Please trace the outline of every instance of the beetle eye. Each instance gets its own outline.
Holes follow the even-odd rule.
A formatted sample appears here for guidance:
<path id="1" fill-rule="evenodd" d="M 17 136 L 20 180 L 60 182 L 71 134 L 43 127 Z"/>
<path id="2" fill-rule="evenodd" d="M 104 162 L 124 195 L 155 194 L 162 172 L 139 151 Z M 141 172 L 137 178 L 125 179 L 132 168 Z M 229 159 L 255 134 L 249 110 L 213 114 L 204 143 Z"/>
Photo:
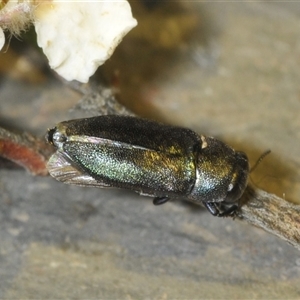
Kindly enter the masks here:
<path id="1" fill-rule="evenodd" d="M 225 201 L 226 202 L 232 203 L 237 201 L 241 196 L 247 184 L 247 180 L 249 169 L 248 159 L 246 155 L 242 152 L 237 152 L 236 159 L 239 162 L 237 163 L 235 172 L 232 175 L 231 181 L 228 186 L 227 191 L 227 195 Z"/>
<path id="2" fill-rule="evenodd" d="M 229 192 L 233 189 L 234 185 L 233 183 L 230 183 L 227 190 Z"/>
<path id="3" fill-rule="evenodd" d="M 245 173 L 244 175 L 241 171 L 241 173 L 235 173 L 230 184 L 229 185 L 227 191 L 227 195 L 225 201 L 225 202 L 232 203 L 236 202 L 241 196 L 246 186 L 246 182 L 247 178 Z"/>

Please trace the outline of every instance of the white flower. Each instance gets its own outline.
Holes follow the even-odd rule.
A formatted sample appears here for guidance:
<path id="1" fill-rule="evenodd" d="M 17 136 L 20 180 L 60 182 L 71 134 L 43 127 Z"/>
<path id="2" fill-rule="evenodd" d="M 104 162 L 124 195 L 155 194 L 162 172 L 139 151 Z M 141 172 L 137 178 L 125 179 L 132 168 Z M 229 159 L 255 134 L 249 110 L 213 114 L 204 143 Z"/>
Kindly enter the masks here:
<path id="1" fill-rule="evenodd" d="M 132 16 L 130 6 L 126 0 L 110 1 L 86 1 L 64 0 L 63 2 L 58 0 L 40 2 L 34 13 L 35 25 L 38 44 L 43 50 L 49 61 L 50 67 L 67 80 L 77 80 L 83 82 L 87 82 L 90 76 L 93 75 L 97 68 L 105 62 L 112 54 L 114 50 L 123 38 L 131 29 L 137 25 L 137 21 Z"/>
<path id="2" fill-rule="evenodd" d="M 0 28 L 0 51 L 2 49 L 5 43 L 5 38 L 3 30 Z"/>
<path id="3" fill-rule="evenodd" d="M 0 51 L 5 43 L 5 37 L 3 31 L 7 30 L 13 35 L 19 36 L 22 31 L 25 31 L 32 21 L 31 16 L 32 11 L 34 6 L 30 2 L 30 0 L 17 1 L 13 0 L 0 1 Z"/>

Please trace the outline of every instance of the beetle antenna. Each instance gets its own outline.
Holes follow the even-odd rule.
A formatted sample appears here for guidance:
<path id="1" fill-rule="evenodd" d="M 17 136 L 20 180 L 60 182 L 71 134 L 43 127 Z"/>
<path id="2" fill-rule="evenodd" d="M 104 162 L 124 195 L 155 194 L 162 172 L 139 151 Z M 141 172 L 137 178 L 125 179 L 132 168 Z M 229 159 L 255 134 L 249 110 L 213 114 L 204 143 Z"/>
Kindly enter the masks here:
<path id="1" fill-rule="evenodd" d="M 271 153 L 271 150 L 268 150 L 263 153 L 261 155 L 257 160 L 255 164 L 253 164 L 255 165 L 251 167 L 249 172 L 252 173 L 257 167 L 266 156 Z"/>

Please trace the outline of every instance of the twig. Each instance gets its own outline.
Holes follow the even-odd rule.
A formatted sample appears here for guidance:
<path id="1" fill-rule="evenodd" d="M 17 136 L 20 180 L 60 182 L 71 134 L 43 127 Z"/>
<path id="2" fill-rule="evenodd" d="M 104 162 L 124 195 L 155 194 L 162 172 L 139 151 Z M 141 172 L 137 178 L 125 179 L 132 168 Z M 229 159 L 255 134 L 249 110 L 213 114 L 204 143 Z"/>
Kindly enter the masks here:
<path id="1" fill-rule="evenodd" d="M 241 200 L 242 204 L 240 211 L 240 217 L 249 223 L 263 229 L 268 232 L 273 234 L 286 241 L 295 247 L 300 251 L 300 205 L 296 205 L 289 202 L 272 194 L 270 194 L 262 190 L 248 186 Z"/>
<path id="2" fill-rule="evenodd" d="M 70 82 L 67 82 L 67 86 L 83 95 L 82 98 L 72 110 L 73 114 L 74 112 L 78 112 L 79 117 L 83 117 L 83 115 L 90 117 L 94 116 L 114 114 L 119 115 L 129 115 L 133 116 L 136 115 L 119 102 L 117 98 L 118 96 L 118 89 L 113 87 L 105 87 L 98 84 L 92 83 L 84 84 L 74 81 Z"/>
<path id="3" fill-rule="evenodd" d="M 44 140 L 34 136 L 26 132 L 22 133 L 16 133 L 12 132 L 0 127 L 0 156 L 10 160 L 23 167 L 28 171 L 34 175 L 40 175 L 44 176 L 49 174 L 46 168 L 46 163 L 50 155 L 53 151 L 52 147 Z"/>
<path id="4" fill-rule="evenodd" d="M 241 200 L 241 208 L 239 213 L 239 217 L 251 224 L 277 236 L 291 244 L 295 247 L 300 250 L 300 205 L 295 205 L 274 195 L 248 185 L 248 186 Z M 80 103 L 83 107 L 79 106 L 78 108 L 82 111 L 86 110 L 86 105 L 92 102 L 91 109 L 98 113 L 105 114 L 112 111 L 117 114 L 127 115 L 132 113 L 116 101 L 114 94 L 110 89 L 108 95 L 112 95 L 112 97 L 106 95 L 101 88 L 96 89 L 92 86 L 88 86 L 85 90 L 83 85 L 79 86 L 72 86 L 72 88 L 78 90 L 85 96 Z M 110 110 L 106 110 L 108 106 Z"/>
<path id="5" fill-rule="evenodd" d="M 241 200 L 241 207 L 239 213 L 239 217 L 251 224 L 277 236 L 291 244 L 300 251 L 300 205 L 295 205 L 276 196 L 268 193 L 259 189 L 248 186 Z M 50 154 L 53 150 L 46 142 L 27 133 L 20 134 L 16 134 L 0 128 L 0 155 L 18 163 L 35 175 L 47 175 L 46 162 Z M 81 86 L 71 85 L 73 89 L 80 91 L 84 96 L 77 108 L 81 112 L 86 111 L 90 114 L 107 114 L 112 113 L 126 115 L 134 115 L 115 99 L 114 94 L 111 90 L 100 88 L 96 89 L 89 86 Z"/>

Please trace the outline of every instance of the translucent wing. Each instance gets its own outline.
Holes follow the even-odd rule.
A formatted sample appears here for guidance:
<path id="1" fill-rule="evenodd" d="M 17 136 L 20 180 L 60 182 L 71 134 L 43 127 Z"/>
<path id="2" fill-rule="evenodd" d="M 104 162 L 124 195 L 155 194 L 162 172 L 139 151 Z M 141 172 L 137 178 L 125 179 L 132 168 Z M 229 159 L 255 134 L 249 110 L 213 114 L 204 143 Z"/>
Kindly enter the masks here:
<path id="1" fill-rule="evenodd" d="M 105 188 L 110 187 L 110 185 L 100 182 L 96 180 L 92 177 L 87 174 L 85 174 L 73 164 L 69 160 L 64 154 L 58 151 L 52 155 L 48 161 L 47 168 L 51 176 L 60 181 L 64 183 L 82 186 L 96 187 L 101 188 Z"/>

